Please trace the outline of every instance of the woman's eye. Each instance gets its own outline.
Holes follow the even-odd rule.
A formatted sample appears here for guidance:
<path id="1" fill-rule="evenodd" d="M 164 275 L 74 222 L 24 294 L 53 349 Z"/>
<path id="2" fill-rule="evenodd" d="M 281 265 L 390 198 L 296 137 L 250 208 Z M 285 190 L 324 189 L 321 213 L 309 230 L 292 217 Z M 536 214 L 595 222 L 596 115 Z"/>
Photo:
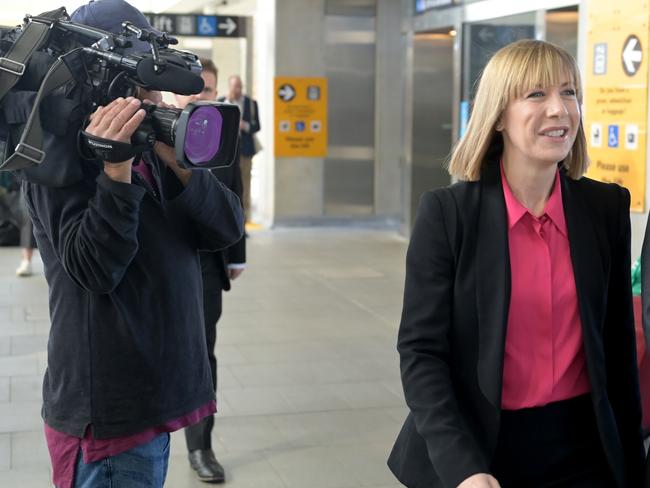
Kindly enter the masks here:
<path id="1" fill-rule="evenodd" d="M 544 92 L 540 91 L 536 91 L 527 95 L 527 98 L 538 98 L 544 96 Z"/>
<path id="2" fill-rule="evenodd" d="M 576 96 L 576 90 L 572 89 L 568 89 L 563 92 L 563 93 L 568 96 Z"/>

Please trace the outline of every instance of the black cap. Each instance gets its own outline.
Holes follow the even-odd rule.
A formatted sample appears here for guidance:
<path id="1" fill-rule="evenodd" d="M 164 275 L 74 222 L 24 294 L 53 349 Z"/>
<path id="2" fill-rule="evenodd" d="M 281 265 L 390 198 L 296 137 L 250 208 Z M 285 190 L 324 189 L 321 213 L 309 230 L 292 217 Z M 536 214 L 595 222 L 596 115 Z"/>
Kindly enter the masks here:
<path id="1" fill-rule="evenodd" d="M 101 29 L 109 32 L 118 34 L 122 32 L 122 22 L 126 21 L 130 22 L 137 27 L 153 31 L 158 35 L 162 35 L 158 30 L 153 29 L 142 12 L 123 0 L 91 0 L 89 3 L 78 8 L 71 14 L 71 21 L 77 23 Z M 127 52 L 134 52 L 149 51 L 151 46 L 147 43 L 139 40 L 134 37 L 129 37 L 133 47 L 124 50 Z"/>

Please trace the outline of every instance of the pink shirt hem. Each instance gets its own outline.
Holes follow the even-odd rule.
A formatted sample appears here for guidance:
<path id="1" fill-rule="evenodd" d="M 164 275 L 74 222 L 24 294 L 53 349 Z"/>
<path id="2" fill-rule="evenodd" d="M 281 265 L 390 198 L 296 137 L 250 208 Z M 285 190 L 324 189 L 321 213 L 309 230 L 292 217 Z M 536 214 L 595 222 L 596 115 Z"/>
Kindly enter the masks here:
<path id="1" fill-rule="evenodd" d="M 150 441 L 155 437 L 165 432 L 173 432 L 197 423 L 202 419 L 216 412 L 216 400 L 212 401 L 188 414 L 160 425 L 132 435 L 108 439 L 92 439 L 91 428 L 87 429 L 83 439 L 59 432 L 44 423 L 44 428 L 46 440 L 52 463 L 53 473 L 53 483 L 58 488 L 72 488 L 78 452 L 81 447 L 84 463 L 89 463 L 101 460 L 121 453 Z"/>

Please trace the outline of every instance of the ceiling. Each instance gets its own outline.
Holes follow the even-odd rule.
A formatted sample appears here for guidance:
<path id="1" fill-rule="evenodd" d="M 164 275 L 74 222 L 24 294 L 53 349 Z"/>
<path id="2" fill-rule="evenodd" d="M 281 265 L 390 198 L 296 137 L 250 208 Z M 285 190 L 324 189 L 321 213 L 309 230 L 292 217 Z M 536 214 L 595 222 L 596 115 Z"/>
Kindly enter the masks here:
<path id="1" fill-rule="evenodd" d="M 148 12 L 176 12 L 237 15 L 253 15 L 256 8 L 257 0 L 127 0 L 138 9 Z M 0 25 L 17 25 L 21 23 L 24 15 L 28 13 L 33 15 L 65 6 L 70 13 L 79 6 L 85 4 L 88 0 L 32 0 L 26 8 L 25 2 L 2 2 L 2 8 L 0 12 Z"/>

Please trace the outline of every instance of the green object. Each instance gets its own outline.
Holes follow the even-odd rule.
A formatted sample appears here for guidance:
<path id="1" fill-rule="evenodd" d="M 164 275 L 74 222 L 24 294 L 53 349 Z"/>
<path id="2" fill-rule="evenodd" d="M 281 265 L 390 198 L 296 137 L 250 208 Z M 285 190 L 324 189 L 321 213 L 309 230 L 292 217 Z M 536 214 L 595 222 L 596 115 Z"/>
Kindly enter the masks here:
<path id="1" fill-rule="evenodd" d="M 641 276 L 641 269 L 640 258 L 634 262 L 631 270 L 632 292 L 634 296 L 640 296 L 642 291 Z"/>
<path id="2" fill-rule="evenodd" d="M 7 171 L 0 171 L 0 187 L 4 188 L 8 190 L 11 189 L 14 184 L 15 178 L 12 173 L 13 172 Z"/>

